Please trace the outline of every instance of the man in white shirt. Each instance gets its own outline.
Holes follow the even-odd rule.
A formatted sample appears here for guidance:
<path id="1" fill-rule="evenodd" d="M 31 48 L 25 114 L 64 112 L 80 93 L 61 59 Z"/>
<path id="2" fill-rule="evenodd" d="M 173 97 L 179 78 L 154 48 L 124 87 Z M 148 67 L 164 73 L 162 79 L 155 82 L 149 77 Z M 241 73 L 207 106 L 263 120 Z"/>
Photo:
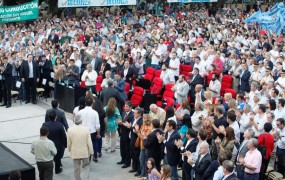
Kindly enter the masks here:
<path id="1" fill-rule="evenodd" d="M 151 53 L 152 58 L 151 59 L 151 67 L 157 70 L 159 69 L 159 61 L 162 54 L 161 50 L 159 48 L 158 50 L 158 45 L 156 42 L 154 45 L 154 48 Z"/>
<path id="2" fill-rule="evenodd" d="M 174 84 L 175 82 L 175 80 L 173 72 L 168 69 L 166 64 L 163 64 L 161 69 L 162 69 L 160 77 L 163 81 L 163 85 L 170 84 Z"/>
<path id="3" fill-rule="evenodd" d="M 227 122 L 229 123 L 229 127 L 231 127 L 234 129 L 235 139 L 236 137 L 236 142 L 239 142 L 240 140 L 240 128 L 238 122 L 236 120 L 236 115 L 234 111 L 232 110 L 230 111 L 228 111 L 227 114 Z"/>
<path id="4" fill-rule="evenodd" d="M 164 43 L 163 39 L 160 39 L 158 46 L 158 47 L 161 51 L 163 55 L 167 50 L 167 45 L 165 44 Z"/>
<path id="5" fill-rule="evenodd" d="M 266 106 L 263 104 L 259 104 L 258 113 L 253 117 L 252 115 L 250 118 L 250 122 L 253 127 L 252 127 L 255 133 L 255 137 L 257 137 L 264 132 L 264 125 L 267 121 L 267 117 L 265 111 L 266 113 Z"/>
<path id="6" fill-rule="evenodd" d="M 195 58 L 195 63 L 193 68 L 198 68 L 199 69 L 199 73 L 203 78 L 204 76 L 205 70 L 205 66 L 202 64 L 199 56 L 198 56 L 196 57 Z"/>
<path id="7" fill-rule="evenodd" d="M 285 110 L 284 106 L 285 104 L 285 100 L 283 99 L 279 99 L 277 102 L 277 107 L 274 112 L 275 120 L 279 119 L 280 118 L 284 118 L 285 116 Z"/>
<path id="8" fill-rule="evenodd" d="M 86 107 L 83 109 L 79 111 L 77 115 L 81 117 L 82 121 L 82 126 L 88 128 L 90 133 L 93 146 L 93 149 L 94 153 L 98 152 L 98 150 L 96 148 L 99 142 L 98 140 L 101 138 L 100 133 L 100 124 L 99 117 L 98 113 L 94 110 L 92 109 L 93 101 L 93 100 L 89 98 L 87 99 L 86 100 Z M 92 159 L 95 161 L 97 161 L 96 157 Z"/>
<path id="9" fill-rule="evenodd" d="M 196 103 L 195 106 L 195 111 L 191 117 L 192 129 L 196 131 L 197 132 L 199 132 L 200 131 L 202 126 L 202 122 L 203 118 L 207 116 L 203 110 L 204 110 L 203 104 L 201 103 Z"/>
<path id="10" fill-rule="evenodd" d="M 219 80 L 218 79 L 218 75 L 217 73 L 213 73 L 212 77 L 212 81 L 211 79 L 208 89 L 210 92 L 211 90 L 212 96 L 212 97 L 216 97 L 220 96 L 221 84 Z"/>
<path id="11" fill-rule="evenodd" d="M 107 88 L 108 88 L 108 81 L 111 80 L 112 80 L 111 75 L 111 71 L 107 70 L 105 73 L 105 78 L 103 80 L 101 85 L 102 89 Z"/>
<path id="12" fill-rule="evenodd" d="M 174 74 L 175 78 L 175 80 L 177 80 L 179 75 L 179 71 L 180 63 L 179 59 L 177 58 L 177 54 L 178 53 L 174 52 L 173 51 L 172 56 L 169 62 L 169 70 Z"/>
<path id="13" fill-rule="evenodd" d="M 174 96 L 175 96 L 177 103 L 181 103 L 183 99 L 186 99 L 187 101 L 187 96 L 190 88 L 188 83 L 187 83 L 184 75 L 180 75 L 178 80 L 175 85 L 175 86 L 172 87 L 172 91 L 175 92 Z"/>
<path id="14" fill-rule="evenodd" d="M 92 65 L 90 64 L 87 65 L 87 70 L 84 71 L 82 75 L 81 80 L 84 81 L 87 89 L 92 91 L 93 94 L 96 94 L 96 85 L 97 75 L 98 77 L 97 72 L 92 69 Z"/>

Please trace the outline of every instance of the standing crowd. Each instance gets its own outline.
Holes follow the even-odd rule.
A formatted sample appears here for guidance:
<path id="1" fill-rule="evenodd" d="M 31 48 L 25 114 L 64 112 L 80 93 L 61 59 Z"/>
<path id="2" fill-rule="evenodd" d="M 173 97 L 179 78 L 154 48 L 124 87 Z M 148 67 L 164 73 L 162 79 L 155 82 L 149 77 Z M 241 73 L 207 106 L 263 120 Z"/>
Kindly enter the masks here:
<path id="1" fill-rule="evenodd" d="M 255 24 L 245 24 L 245 19 L 255 11 L 250 9 L 238 12 L 234 9 L 218 8 L 214 13 L 199 4 L 156 8 L 151 4 L 141 4 L 138 9 L 132 11 L 115 7 L 101 11 L 91 8 L 85 9 L 80 18 L 69 16 L 65 18 L 38 19 L 29 24 L 5 24 L 0 31 L 1 78 L 0 99 L 7 108 L 11 107 L 11 92 L 19 91 L 18 99 L 37 104 L 37 87 L 43 88 L 42 97 L 49 98 L 53 93 L 55 98 L 52 102 L 52 109 L 47 111 L 45 121 L 40 131 L 41 138 L 33 142 L 31 151 L 36 158 L 40 179 L 53 179 L 53 165 L 56 175 L 62 171 L 61 159 L 66 148 L 74 164 L 74 173 L 76 180 L 89 178 L 91 158 L 96 164 L 102 156 L 103 138 L 105 143 L 103 149 L 112 153 L 116 151 L 116 140 L 119 135 L 121 161 L 116 163 L 123 168 L 131 168 L 128 173 L 133 173 L 138 179 L 161 180 L 178 180 L 178 167 L 182 167 L 182 180 L 201 180 L 205 179 L 223 180 L 238 179 L 253 180 L 264 179 L 271 173 L 266 170 L 270 167 L 283 177 L 285 172 L 285 88 L 285 59 L 284 28 L 281 35 L 270 34 Z M 79 106 L 74 109 L 74 126 L 69 128 L 63 111 L 59 109 L 57 98 L 64 95 L 50 92 L 55 88 L 52 84 L 62 82 L 72 87 L 87 88 L 86 96 L 79 99 Z M 162 101 L 142 107 L 142 101 L 134 102 L 133 96 L 137 96 L 136 91 L 139 80 L 149 81 L 152 89 L 143 89 L 143 99 L 149 93 Z M 161 86 L 152 85 L 161 81 Z M 126 89 L 127 85 L 132 92 Z M 150 14 L 155 11 L 157 15 Z"/>

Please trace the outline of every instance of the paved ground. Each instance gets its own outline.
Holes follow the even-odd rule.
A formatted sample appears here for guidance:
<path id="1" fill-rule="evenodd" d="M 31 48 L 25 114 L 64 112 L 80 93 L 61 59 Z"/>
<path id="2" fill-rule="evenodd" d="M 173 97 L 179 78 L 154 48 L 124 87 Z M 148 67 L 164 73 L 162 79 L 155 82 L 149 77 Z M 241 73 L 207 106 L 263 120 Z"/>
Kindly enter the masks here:
<path id="1" fill-rule="evenodd" d="M 29 163 L 35 166 L 35 160 L 33 154 L 30 153 L 30 147 L 32 142 L 39 137 L 39 130 L 43 122 L 46 109 L 51 107 L 49 106 L 50 99 L 48 102 L 42 101 L 36 105 L 30 104 L 24 104 L 24 102 L 21 106 L 19 102 L 12 104 L 12 108 L 7 109 L 4 107 L 0 107 L 0 142 L 1 142 Z M 91 162 L 91 167 L 90 180 L 112 180 L 110 179 L 119 180 L 128 179 L 126 180 L 137 179 L 131 174 L 127 172 L 131 168 L 123 169 L 115 163 L 120 160 L 120 152 L 118 148 L 115 153 L 110 153 L 103 151 L 103 156 L 100 158 L 98 163 Z M 63 172 L 58 175 L 54 175 L 55 180 L 74 180 L 73 171 L 73 165 L 72 161 L 69 157 L 67 151 L 65 151 L 64 159 L 62 160 L 63 168 Z M 67 114 L 68 122 L 70 126 L 74 125 L 71 119 L 71 114 Z M 37 168 L 36 171 L 37 174 Z"/>

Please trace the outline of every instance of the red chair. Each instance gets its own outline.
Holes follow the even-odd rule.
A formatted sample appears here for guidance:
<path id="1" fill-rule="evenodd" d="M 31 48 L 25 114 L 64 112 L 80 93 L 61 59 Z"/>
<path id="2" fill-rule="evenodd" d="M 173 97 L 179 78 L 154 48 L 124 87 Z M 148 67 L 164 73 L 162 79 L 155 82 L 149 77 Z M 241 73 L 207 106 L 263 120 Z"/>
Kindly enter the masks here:
<path id="1" fill-rule="evenodd" d="M 232 86 L 233 80 L 232 76 L 228 75 L 223 75 L 222 80 L 221 84 L 222 82 L 222 88 L 226 89 L 227 88 L 231 88 Z"/>
<path id="2" fill-rule="evenodd" d="M 163 85 L 163 80 L 161 78 L 157 77 L 156 76 L 153 80 L 153 84 L 154 83 L 150 88 L 151 95 L 152 94 L 158 95 L 161 94 L 162 89 Z"/>
<path id="3" fill-rule="evenodd" d="M 149 74 L 154 76 L 156 70 L 154 68 L 148 67 L 146 70 L 146 74 Z"/>
<path id="4" fill-rule="evenodd" d="M 237 92 L 233 89 L 228 88 L 224 90 L 224 94 L 227 93 L 231 93 L 232 94 L 232 98 L 236 98 Z"/>
<path id="5" fill-rule="evenodd" d="M 81 81 L 80 84 L 80 88 L 86 88 L 86 85 L 84 81 Z"/>
<path id="6" fill-rule="evenodd" d="M 131 101 L 134 107 L 141 105 L 143 98 L 144 93 L 144 89 L 140 87 L 136 86 L 135 88 L 134 86 L 133 93 L 133 94 L 131 98 Z"/>
<path id="7" fill-rule="evenodd" d="M 145 74 L 144 76 L 144 80 L 145 79 L 152 81 L 154 76 L 151 74 Z"/>
<path id="8" fill-rule="evenodd" d="M 161 70 L 156 70 L 155 73 L 155 77 L 160 77 L 161 73 Z"/>
<path id="9" fill-rule="evenodd" d="M 165 87 L 165 91 L 170 90 L 171 92 L 171 88 L 175 85 L 173 84 L 166 84 Z"/>
<path id="10" fill-rule="evenodd" d="M 180 74 L 182 74 L 186 76 L 187 77 L 188 77 L 190 72 L 192 72 L 193 69 L 191 65 L 182 65 L 182 70 Z"/>
<path id="11" fill-rule="evenodd" d="M 101 84 L 102 86 L 103 78 L 102 76 L 98 76 L 96 80 L 96 92 L 100 92 L 102 89 Z"/>
<path id="12" fill-rule="evenodd" d="M 130 90 L 130 85 L 131 84 L 127 83 L 125 85 L 125 92 L 128 98 Z"/>

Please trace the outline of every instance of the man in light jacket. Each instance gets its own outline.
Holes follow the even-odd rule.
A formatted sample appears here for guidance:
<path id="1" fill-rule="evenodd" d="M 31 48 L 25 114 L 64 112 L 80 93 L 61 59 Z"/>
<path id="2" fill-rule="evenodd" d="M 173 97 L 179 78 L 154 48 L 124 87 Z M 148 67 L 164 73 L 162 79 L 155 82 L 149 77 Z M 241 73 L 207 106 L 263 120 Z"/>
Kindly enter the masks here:
<path id="1" fill-rule="evenodd" d="M 70 156 L 73 160 L 74 166 L 74 171 L 75 179 L 77 180 L 81 180 L 80 176 L 81 170 L 81 161 L 82 163 L 82 179 L 89 179 L 90 164 L 90 160 L 89 157 L 93 155 L 93 147 L 90 134 L 88 128 L 82 126 L 82 120 L 80 115 L 75 116 L 75 126 L 68 129 L 67 138 L 67 145 Z"/>

